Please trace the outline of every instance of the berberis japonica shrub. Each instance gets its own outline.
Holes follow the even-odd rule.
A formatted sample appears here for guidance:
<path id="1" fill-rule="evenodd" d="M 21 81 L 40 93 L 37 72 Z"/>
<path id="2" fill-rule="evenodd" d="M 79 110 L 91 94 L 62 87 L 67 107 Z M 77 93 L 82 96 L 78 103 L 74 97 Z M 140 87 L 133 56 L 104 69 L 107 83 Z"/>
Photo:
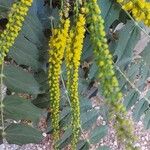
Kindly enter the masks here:
<path id="1" fill-rule="evenodd" d="M 140 41 L 141 33 L 150 38 L 145 27 L 150 27 L 150 2 L 145 0 L 56 0 L 0 0 L 0 58 L 1 72 L 0 76 L 1 90 L 0 98 L 1 120 L 1 140 L 6 139 L 8 143 L 14 143 L 20 145 L 30 143 L 38 143 L 44 138 L 43 135 L 50 135 L 53 142 L 53 149 L 58 149 L 87 150 L 92 148 L 99 149 L 110 149 L 106 146 L 95 147 L 108 133 L 109 122 L 113 123 L 118 142 L 123 145 L 125 150 L 130 150 L 139 149 L 134 145 L 138 139 L 134 134 L 133 121 L 127 118 L 127 112 L 132 106 L 133 118 L 134 121 L 139 121 L 142 115 L 144 125 L 146 129 L 150 128 L 150 104 L 148 92 L 143 95 L 143 91 L 147 85 L 147 80 L 150 74 L 149 70 L 150 64 L 149 58 L 150 56 L 149 50 L 150 44 L 143 48 L 142 52 L 138 54 L 140 57 L 135 56 L 134 50 L 136 45 Z M 105 126 L 96 124 L 100 115 L 105 122 Z M 38 127 L 44 117 L 45 128 Z M 97 107 L 93 107 L 93 99 L 97 101 Z M 89 132 L 88 136 L 84 134 Z"/>

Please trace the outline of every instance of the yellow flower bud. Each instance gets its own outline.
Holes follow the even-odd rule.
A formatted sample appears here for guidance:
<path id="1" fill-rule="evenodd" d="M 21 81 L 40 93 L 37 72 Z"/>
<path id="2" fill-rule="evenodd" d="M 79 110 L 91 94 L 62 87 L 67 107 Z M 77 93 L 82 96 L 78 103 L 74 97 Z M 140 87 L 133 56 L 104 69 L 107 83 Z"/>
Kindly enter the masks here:
<path id="1" fill-rule="evenodd" d="M 29 8 L 30 5 L 31 7 L 32 1 L 33 0 L 27 1 L 25 1 L 25 2 L 21 0 L 22 1 L 17 2 L 13 4 L 9 15 L 8 16 L 8 23 L 7 23 L 5 31 L 0 35 L 0 51 L 1 49 L 0 54 L 0 64 L 3 62 L 1 61 L 5 59 L 4 58 L 9 51 L 9 50 L 14 43 L 20 31 L 23 24 L 24 18 L 25 18 Z M 18 11 L 18 10 L 22 10 L 22 11 Z M 28 4 L 25 3 L 28 2 Z M 24 13 L 22 13 L 23 10 Z"/>

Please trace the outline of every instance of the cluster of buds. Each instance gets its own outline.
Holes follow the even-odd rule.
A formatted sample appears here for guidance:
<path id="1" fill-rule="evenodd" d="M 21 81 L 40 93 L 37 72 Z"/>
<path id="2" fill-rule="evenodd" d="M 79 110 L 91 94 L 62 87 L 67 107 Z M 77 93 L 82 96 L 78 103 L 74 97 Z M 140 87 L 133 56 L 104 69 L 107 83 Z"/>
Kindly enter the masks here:
<path id="1" fill-rule="evenodd" d="M 70 97 L 71 106 L 72 116 L 72 129 L 73 133 L 72 142 L 72 149 L 74 150 L 76 149 L 76 145 L 78 141 L 80 124 L 80 106 L 78 90 L 78 71 L 80 64 L 80 60 L 82 52 L 84 39 L 85 33 L 85 25 L 86 21 L 85 16 L 84 14 L 79 13 L 76 20 L 76 24 L 74 28 L 70 31 L 70 39 L 68 39 L 68 45 L 66 49 L 66 63 L 68 80 L 67 85 Z"/>
<path id="2" fill-rule="evenodd" d="M 0 64 L 2 64 L 5 56 L 6 56 L 9 51 L 9 50 L 13 45 L 23 25 L 23 23 L 28 12 L 29 8 L 32 4 L 32 0 L 21 0 L 13 4 L 9 14 L 8 17 L 8 22 L 6 26 L 6 28 L 2 34 L 0 36 Z"/>
<path id="3" fill-rule="evenodd" d="M 116 1 L 122 5 L 122 9 L 123 9 L 132 13 L 132 14 L 135 19 L 135 20 L 140 21 L 142 21 L 146 24 L 144 25 L 150 26 L 150 2 L 148 2 L 145 0 L 129 0 L 131 1 L 123 0 L 118 0 Z"/>
<path id="4" fill-rule="evenodd" d="M 59 119 L 60 105 L 60 94 L 59 79 L 60 77 L 62 60 L 64 56 L 64 51 L 66 47 L 66 43 L 68 38 L 68 33 L 70 25 L 70 20 L 68 19 L 64 20 L 61 20 L 61 24 L 60 28 L 52 30 L 52 37 L 50 38 L 49 45 L 50 48 L 49 53 L 49 68 L 48 73 L 50 92 L 50 103 L 51 119 L 53 130 L 53 137 L 56 142 L 59 138 L 59 131 L 60 131 L 59 127 L 59 123 L 60 117 Z"/>

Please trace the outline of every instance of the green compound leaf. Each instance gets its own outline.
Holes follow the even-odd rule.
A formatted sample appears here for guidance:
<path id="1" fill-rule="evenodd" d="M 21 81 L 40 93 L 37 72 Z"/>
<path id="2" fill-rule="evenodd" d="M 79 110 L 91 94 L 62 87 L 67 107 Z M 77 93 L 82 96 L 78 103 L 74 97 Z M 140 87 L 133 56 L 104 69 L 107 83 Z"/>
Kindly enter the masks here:
<path id="1" fill-rule="evenodd" d="M 148 110 L 145 115 L 144 120 L 144 125 L 145 129 L 150 129 L 150 110 Z"/>
<path id="2" fill-rule="evenodd" d="M 148 98 L 144 98 L 148 96 L 146 96 L 141 98 L 142 95 L 141 95 L 144 90 L 144 88 L 146 85 L 146 81 L 150 74 L 149 69 L 149 61 L 148 57 L 149 55 L 148 51 L 149 47 L 149 43 L 140 55 L 143 57 L 139 58 L 136 58 L 136 60 L 133 59 L 133 50 L 135 46 L 135 44 L 139 41 L 139 37 L 140 33 L 137 28 L 134 24 L 132 28 L 132 23 L 131 20 L 129 24 L 129 21 L 119 32 L 122 32 L 122 35 L 124 34 L 124 37 L 122 37 L 122 40 L 125 39 L 125 34 L 121 31 L 123 31 L 123 28 L 125 29 L 125 28 L 128 23 L 128 26 L 131 25 L 130 29 L 131 28 L 132 29 L 130 34 L 132 33 L 131 38 L 125 45 L 127 45 L 124 52 L 122 53 L 119 49 L 117 53 L 114 49 L 116 55 L 119 56 L 120 60 L 118 60 L 117 65 L 117 66 L 121 66 L 120 71 L 117 71 L 118 78 L 121 86 L 122 91 L 124 94 L 124 103 L 128 111 L 132 106 L 134 106 L 133 113 L 133 117 L 135 121 L 139 121 L 143 115 L 144 119 L 143 122 L 146 129 L 150 128 L 149 127 L 149 120 L 148 115 L 149 107 L 149 102 Z M 119 47 L 121 48 L 121 44 L 123 46 L 121 42 Z M 128 30 L 124 30 L 125 31 L 123 32 L 127 31 Z M 118 39 L 118 41 L 116 43 L 120 41 Z M 115 49 L 117 46 L 115 47 L 114 45 Z M 130 42 L 132 41 L 133 43 Z M 132 63 L 131 61 L 132 59 Z"/>
<path id="3" fill-rule="evenodd" d="M 9 11 L 10 7 L 12 2 L 7 0 L 1 0 L 0 3 L 0 13 L 6 12 L 5 13 L 8 11 Z"/>
<path id="4" fill-rule="evenodd" d="M 81 124 L 83 129 L 88 129 L 92 126 L 94 122 L 96 122 L 97 119 L 99 115 L 98 111 L 94 110 L 90 110 L 90 111 L 82 113 L 81 116 Z"/>
<path id="5" fill-rule="evenodd" d="M 71 128 L 68 128 L 64 133 L 61 138 L 56 144 L 59 149 L 62 149 L 69 144 L 71 140 L 72 132 Z"/>
<path id="6" fill-rule="evenodd" d="M 77 146 L 77 150 L 88 150 L 90 147 L 89 143 L 87 141 L 83 140 L 82 140 L 80 141 L 79 141 Z"/>
<path id="7" fill-rule="evenodd" d="M 6 96 L 4 100 L 4 102 L 5 108 L 4 106 L 4 111 L 6 118 L 11 118 L 17 120 L 25 119 L 26 120 L 31 120 L 35 122 L 39 121 L 40 116 L 41 118 L 42 110 L 33 105 L 30 101 L 31 100 L 24 99 L 17 96 Z"/>
<path id="8" fill-rule="evenodd" d="M 91 132 L 90 139 L 90 143 L 94 144 L 99 142 L 102 138 L 106 136 L 108 132 L 108 126 L 106 125 L 98 127 L 97 127 Z"/>
<path id="9" fill-rule="evenodd" d="M 118 4 L 113 1 L 109 0 L 98 0 L 99 5 L 102 11 L 102 16 L 105 21 L 105 26 L 106 32 L 108 31 L 113 22 L 119 18 L 119 16 L 121 8 Z"/>
<path id="10" fill-rule="evenodd" d="M 149 107 L 147 100 L 146 102 L 144 98 L 140 100 L 139 101 L 135 106 L 133 110 L 133 117 L 136 121 L 140 121 L 141 116 L 144 114 L 145 110 L 147 110 Z"/>
<path id="11" fill-rule="evenodd" d="M 4 76 L 5 74 L 4 82 L 5 84 L 8 88 L 9 89 L 14 92 L 20 92 L 24 93 L 33 94 L 35 95 L 40 93 L 40 90 L 39 85 L 32 74 L 18 67 L 11 65 L 5 65 L 4 68 Z"/>
<path id="12" fill-rule="evenodd" d="M 81 113 L 83 113 L 88 111 L 92 109 L 92 104 L 90 100 L 84 97 L 80 96 L 80 109 Z"/>
<path id="13" fill-rule="evenodd" d="M 138 27 L 136 26 L 135 25 L 132 21 L 128 21 L 118 32 L 117 37 L 118 39 L 114 42 L 111 43 L 110 48 L 110 49 L 114 51 L 114 55 L 118 56 L 117 57 L 117 60 L 118 64 L 125 65 L 125 64 L 130 62 L 132 58 L 133 54 L 133 50 L 138 41 L 139 41 L 141 33 Z"/>
<path id="14" fill-rule="evenodd" d="M 150 50 L 149 52 L 150 48 L 150 43 L 148 43 L 148 44 L 145 48 L 140 55 L 144 60 L 144 61 L 150 68 Z"/>
<path id="15" fill-rule="evenodd" d="M 80 60 L 86 60 L 90 59 L 93 54 L 93 49 L 92 45 L 90 41 L 90 36 L 88 35 L 87 34 L 84 40 L 84 43 L 82 55 L 82 59 Z"/>
<path id="16" fill-rule="evenodd" d="M 112 150 L 107 146 L 102 146 L 96 149 L 97 150 Z"/>
<path id="17" fill-rule="evenodd" d="M 25 38 L 24 39 L 23 35 L 20 35 L 17 39 L 14 45 L 11 49 L 9 53 L 9 56 L 15 60 L 19 65 L 25 65 L 30 66 L 34 69 L 37 70 L 40 66 L 40 64 L 38 60 L 39 58 L 39 51 L 36 46 Z"/>
<path id="18" fill-rule="evenodd" d="M 49 100 L 49 94 L 42 94 L 40 95 L 39 95 L 35 98 L 37 99 L 32 100 L 32 103 L 36 106 L 40 108 L 49 108 L 50 103 L 49 105 L 50 101 Z"/>
<path id="19" fill-rule="evenodd" d="M 148 110 L 145 115 L 144 120 L 144 125 L 145 129 L 149 129 L 150 127 L 150 110 Z"/>
<path id="20" fill-rule="evenodd" d="M 25 20 L 21 31 L 15 42 L 15 43 L 9 52 L 9 57 L 10 57 L 16 61 L 18 65 L 24 65 L 32 67 L 32 69 L 37 70 L 42 67 L 40 61 L 38 61 L 42 58 L 40 56 L 42 44 L 44 44 L 46 40 L 43 33 L 43 27 L 37 15 L 36 8 L 38 6 L 34 7 L 36 2 L 34 2 Z"/>
<path id="21" fill-rule="evenodd" d="M 23 144 L 32 143 L 39 143 L 42 139 L 43 137 L 41 132 L 34 128 L 33 127 L 21 124 L 12 124 L 5 129 L 6 135 L 6 137 L 5 135 L 7 141 L 9 142 L 7 143 L 21 145 Z"/>
<path id="22" fill-rule="evenodd" d="M 95 78 L 97 74 L 98 70 L 98 67 L 95 61 L 94 61 L 90 68 L 89 72 L 88 77 L 90 80 Z"/>
<path id="23" fill-rule="evenodd" d="M 127 96 L 125 97 L 124 101 L 124 105 L 125 105 L 127 110 L 131 108 L 136 102 L 137 100 L 139 95 L 138 92 L 137 93 L 134 89 L 130 92 L 129 92 Z"/>

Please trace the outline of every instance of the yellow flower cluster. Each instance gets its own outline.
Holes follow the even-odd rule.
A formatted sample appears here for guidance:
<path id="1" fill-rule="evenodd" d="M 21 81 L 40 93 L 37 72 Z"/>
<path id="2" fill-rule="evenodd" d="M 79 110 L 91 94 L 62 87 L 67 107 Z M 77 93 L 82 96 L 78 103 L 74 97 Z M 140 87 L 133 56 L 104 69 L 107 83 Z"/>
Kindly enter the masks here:
<path id="1" fill-rule="evenodd" d="M 76 145 L 78 140 L 80 124 L 80 106 L 78 92 L 78 71 L 80 63 L 80 60 L 82 52 L 84 38 L 85 30 L 85 24 L 86 22 L 84 14 L 79 14 L 76 22 L 76 26 L 70 32 L 70 39 L 68 39 L 68 42 L 66 50 L 66 63 L 68 79 L 68 89 L 70 96 L 71 105 L 72 117 L 72 129 L 73 133 L 72 142 L 72 149 L 74 150 L 76 149 Z"/>
<path id="2" fill-rule="evenodd" d="M 116 102 L 117 100 L 122 98 L 122 94 L 119 91 L 121 90 L 118 88 L 118 84 L 119 85 L 116 77 L 115 74 L 113 66 L 112 56 L 109 51 L 105 32 L 104 29 L 104 21 L 100 14 L 100 9 L 96 2 L 96 0 L 89 0 L 92 1 L 87 4 L 88 6 L 89 11 L 88 16 L 88 21 L 90 24 L 89 28 L 91 35 L 91 39 L 93 43 L 94 47 L 94 52 L 96 56 L 97 63 L 100 68 L 99 78 L 101 79 L 101 84 L 103 85 L 103 89 L 104 93 L 106 99 L 110 101 Z"/>
<path id="3" fill-rule="evenodd" d="M 4 58 L 9 51 L 9 50 L 12 46 L 14 44 L 15 40 L 16 39 L 23 24 L 23 22 L 25 18 L 25 16 L 26 16 L 30 6 L 31 6 L 32 2 L 32 0 L 21 0 L 13 4 L 9 15 L 8 16 L 8 24 L 6 25 L 6 29 L 4 31 L 0 36 L 0 64 L 2 64 L 2 63 L 4 59 Z"/>
<path id="4" fill-rule="evenodd" d="M 73 73 L 71 73 L 73 70 L 73 66 L 72 62 L 73 56 L 72 47 L 73 41 L 72 43 L 74 36 L 74 32 L 72 28 L 69 33 L 69 38 L 67 40 L 67 45 L 65 53 L 66 57 L 65 58 L 66 63 L 67 75 L 67 87 L 68 93 L 70 93 L 70 89 L 71 79 L 71 74 Z"/>
<path id="5" fill-rule="evenodd" d="M 142 21 L 146 24 L 144 25 L 150 26 L 150 2 L 148 2 L 145 0 L 129 0 L 131 1 L 123 0 L 117 0 L 117 2 L 121 4 L 123 9 L 127 11 L 131 11 L 134 18 L 138 21 Z"/>
<path id="6" fill-rule="evenodd" d="M 125 119 L 125 115 L 126 115 L 124 106 L 123 105 L 120 100 L 122 99 L 122 94 L 119 87 L 118 81 L 115 75 L 113 64 L 112 55 L 110 54 L 107 42 L 104 26 L 104 21 L 100 14 L 101 14 L 101 11 L 97 3 L 97 0 L 89 0 L 91 1 L 87 3 L 87 10 L 86 8 L 87 14 L 87 21 L 89 25 L 89 28 L 92 44 L 93 42 L 95 57 L 98 65 L 100 69 L 99 70 L 99 74 L 100 82 L 102 86 L 103 93 L 109 105 L 111 111 L 111 114 L 115 116 L 115 118 L 114 118 L 116 122 L 115 124 L 116 130 L 118 133 L 118 138 L 121 139 L 128 149 L 133 148 L 132 145 L 133 140 L 134 142 L 134 138 L 132 138 L 132 133 L 130 129 L 132 127 L 130 123 L 130 122 Z M 115 115 L 113 114 L 112 113 L 115 113 Z"/>
<path id="7" fill-rule="evenodd" d="M 68 33 L 70 25 L 70 20 L 68 19 L 61 21 L 62 25 L 61 27 L 57 29 L 53 29 L 52 34 L 52 36 L 49 43 L 50 50 L 49 51 L 49 68 L 48 75 L 49 79 L 50 95 L 50 103 L 51 121 L 52 123 L 54 140 L 57 141 L 59 138 L 59 118 L 60 96 L 59 77 L 60 77 L 62 60 L 64 55 L 64 51 L 66 46 L 66 44 L 68 37 Z"/>

